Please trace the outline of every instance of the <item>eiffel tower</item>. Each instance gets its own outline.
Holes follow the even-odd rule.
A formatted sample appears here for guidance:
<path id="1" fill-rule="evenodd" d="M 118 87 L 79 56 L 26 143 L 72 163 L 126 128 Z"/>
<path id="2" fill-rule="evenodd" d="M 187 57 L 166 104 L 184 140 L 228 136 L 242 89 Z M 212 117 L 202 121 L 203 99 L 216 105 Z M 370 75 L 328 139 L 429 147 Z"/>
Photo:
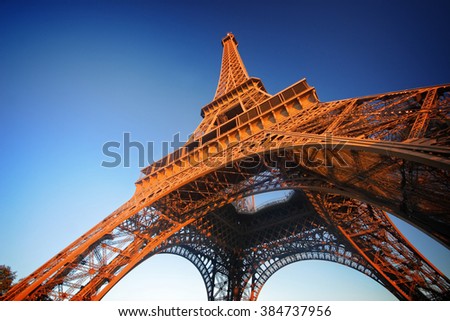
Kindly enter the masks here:
<path id="1" fill-rule="evenodd" d="M 449 116 L 450 108 L 450 84 L 321 103 L 315 91 L 304 79 L 274 95 L 267 93 L 260 79 L 249 77 L 237 49 L 238 43 L 230 32 L 222 41 L 223 53 L 219 82 L 213 101 L 201 109 L 202 121 L 183 147 L 143 169 L 132 198 L 10 290 L 2 300 L 99 300 L 118 282 L 138 264 L 159 253 L 172 253 L 186 258 L 195 265 L 203 277 L 209 300 L 256 300 L 266 281 L 278 270 L 291 263 L 303 260 L 322 260 L 334 262 L 353 268 L 376 281 L 401 300 L 449 300 L 450 280 L 415 249 L 393 224 L 386 213 L 391 213 L 415 226 L 449 248 L 450 242 Z M 250 199 L 253 195 L 285 189 L 286 197 L 258 208 Z"/>

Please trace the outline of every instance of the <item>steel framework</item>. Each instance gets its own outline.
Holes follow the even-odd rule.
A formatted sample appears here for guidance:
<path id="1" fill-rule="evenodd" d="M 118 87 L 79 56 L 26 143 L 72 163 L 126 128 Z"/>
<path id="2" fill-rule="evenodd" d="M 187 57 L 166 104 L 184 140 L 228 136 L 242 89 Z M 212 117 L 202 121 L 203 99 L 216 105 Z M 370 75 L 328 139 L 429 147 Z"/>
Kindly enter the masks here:
<path id="1" fill-rule="evenodd" d="M 446 246 L 450 246 L 449 114 L 450 110 L 450 84 L 328 102 L 319 101 L 315 90 L 303 79 L 275 95 L 268 95 L 260 79 L 249 77 L 237 49 L 237 42 L 231 33 L 222 40 L 223 54 L 220 76 L 214 100 L 201 109 L 202 121 L 184 146 L 144 169 L 131 199 L 10 290 L 3 300 L 100 300 L 121 278 L 146 259 L 158 253 L 171 253 L 187 258 L 198 268 L 204 280 L 209 300 L 255 300 L 269 277 L 285 265 L 302 260 L 325 260 L 342 264 L 360 271 L 385 287 L 401 300 L 449 300 L 450 281 L 411 245 L 392 223 L 386 213 L 391 213 L 417 227 Z M 253 195 L 276 190 L 292 190 L 286 198 L 259 208 L 247 200 Z"/>

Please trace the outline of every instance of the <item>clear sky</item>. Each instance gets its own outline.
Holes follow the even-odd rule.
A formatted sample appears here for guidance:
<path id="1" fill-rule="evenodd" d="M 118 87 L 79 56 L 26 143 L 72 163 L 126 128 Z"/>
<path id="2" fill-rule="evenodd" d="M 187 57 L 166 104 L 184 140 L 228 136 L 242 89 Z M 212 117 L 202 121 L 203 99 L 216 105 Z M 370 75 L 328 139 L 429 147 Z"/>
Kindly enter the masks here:
<path id="1" fill-rule="evenodd" d="M 104 168 L 101 162 L 111 160 L 101 153 L 103 144 L 109 141 L 122 142 L 123 133 L 129 133 L 133 141 L 154 142 L 156 159 L 161 155 L 161 144 L 179 132 L 182 138 L 190 134 L 201 120 L 200 108 L 212 100 L 218 82 L 222 50 L 220 42 L 227 32 L 233 32 L 240 44 L 239 50 L 250 75 L 261 79 L 272 95 L 305 77 L 316 89 L 321 101 L 327 101 L 450 82 L 450 30 L 448 1 L 103 1 L 4 1 L 0 1 L 0 192 L 0 264 L 10 265 L 20 278 L 29 274 L 127 200 L 134 193 L 134 183 L 139 176 L 139 167 L 135 154 L 129 167 Z M 353 270 L 333 263 L 309 261 L 292 264 L 276 273 L 261 291 L 260 300 L 340 299 L 391 300 L 393 296 L 372 280 Z M 207 299 L 201 276 L 187 260 L 169 255 L 159 255 L 139 266 L 116 286 L 104 299 Z M 402 230 L 423 253 L 446 274 L 450 276 L 450 252 L 410 226 L 397 222 Z"/>

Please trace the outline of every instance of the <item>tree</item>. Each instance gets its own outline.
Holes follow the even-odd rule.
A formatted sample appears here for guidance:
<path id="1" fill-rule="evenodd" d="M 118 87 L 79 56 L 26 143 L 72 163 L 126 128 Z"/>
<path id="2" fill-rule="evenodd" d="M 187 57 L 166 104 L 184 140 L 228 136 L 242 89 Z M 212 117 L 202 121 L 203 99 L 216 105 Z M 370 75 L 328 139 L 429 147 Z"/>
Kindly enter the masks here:
<path id="1" fill-rule="evenodd" d="M 11 267 L 4 265 L 0 265 L 0 296 L 4 295 L 11 287 L 16 277 L 16 272 L 11 271 Z"/>

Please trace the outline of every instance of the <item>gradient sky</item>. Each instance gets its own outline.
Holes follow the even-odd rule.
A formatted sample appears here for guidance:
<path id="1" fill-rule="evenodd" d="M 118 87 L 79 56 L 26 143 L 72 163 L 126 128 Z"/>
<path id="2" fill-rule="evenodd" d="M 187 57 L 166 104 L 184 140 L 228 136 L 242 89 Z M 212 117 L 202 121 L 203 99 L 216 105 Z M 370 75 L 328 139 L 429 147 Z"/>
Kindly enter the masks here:
<path id="1" fill-rule="evenodd" d="M 154 142 L 156 159 L 161 156 L 161 144 L 179 133 L 185 139 L 200 122 L 200 108 L 212 100 L 219 76 L 222 48 L 220 42 L 227 32 L 233 32 L 240 44 L 239 50 L 250 75 L 262 79 L 268 91 L 274 94 L 305 77 L 316 90 L 322 102 L 450 82 L 449 1 L 116 1 L 0 1 L 0 196 L 0 264 L 10 265 L 20 277 L 25 277 L 127 200 L 134 193 L 134 183 L 139 176 L 137 157 L 133 155 L 130 167 L 104 168 L 100 163 L 111 160 L 102 154 L 103 143 L 110 141 L 122 142 L 125 131 L 137 142 Z M 276 273 L 261 291 L 260 299 L 269 300 L 341 299 L 388 300 L 395 299 L 389 292 L 361 273 L 333 263 L 311 261 L 295 263 Z M 114 288 L 104 299 L 206 299 L 206 292 L 199 273 L 187 260 L 167 254 L 157 256 L 140 265 Z M 450 275 L 450 252 L 414 228 L 396 220 L 403 233 L 446 275 Z"/>

